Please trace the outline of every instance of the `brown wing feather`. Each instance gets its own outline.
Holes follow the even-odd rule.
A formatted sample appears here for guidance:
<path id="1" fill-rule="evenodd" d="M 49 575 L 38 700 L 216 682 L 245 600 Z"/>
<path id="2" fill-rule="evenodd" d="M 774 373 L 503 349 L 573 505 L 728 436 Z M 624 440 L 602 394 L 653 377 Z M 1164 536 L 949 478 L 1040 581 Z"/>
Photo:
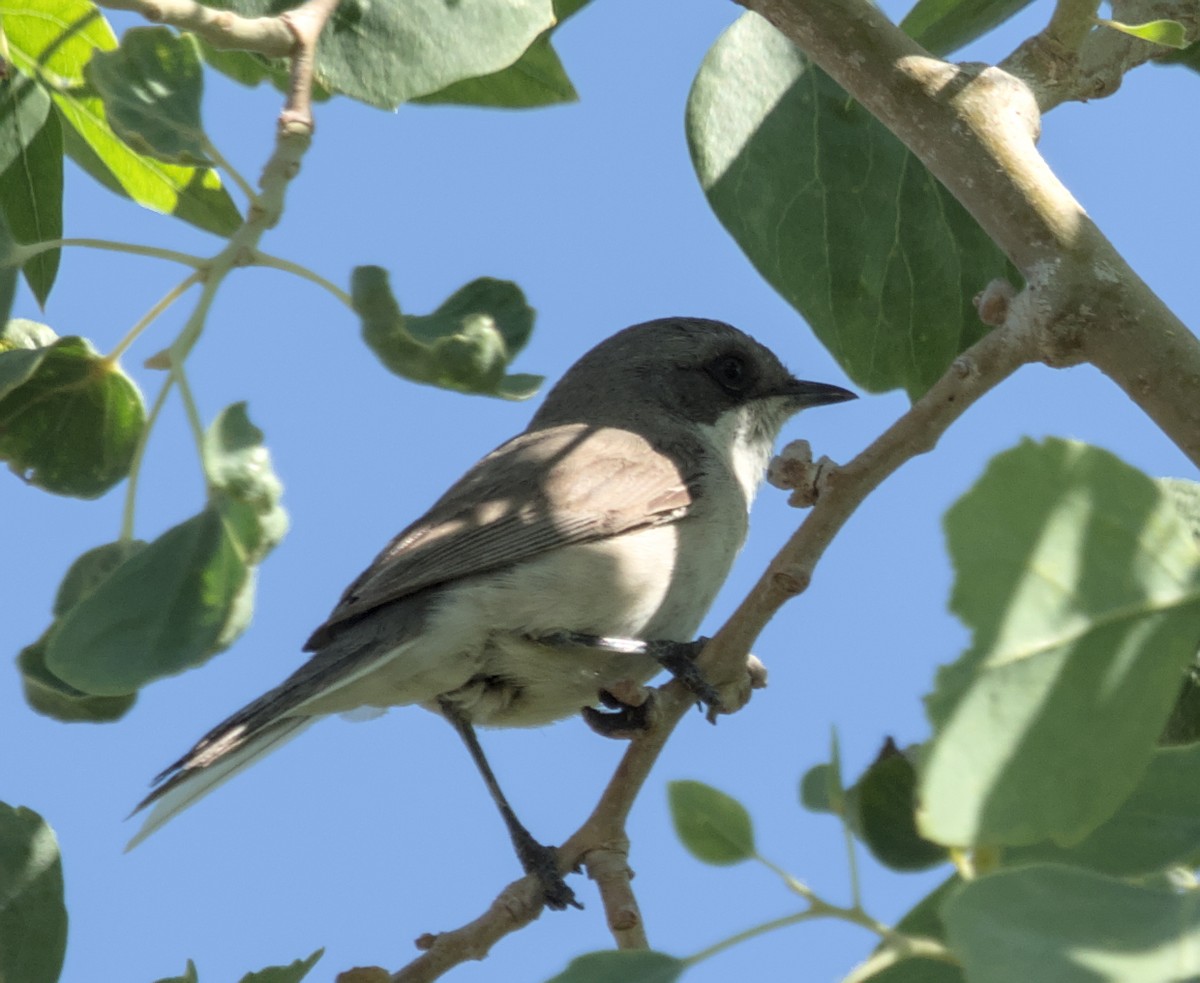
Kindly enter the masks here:
<path id="1" fill-rule="evenodd" d="M 443 582 L 504 567 L 562 545 L 604 538 L 682 518 L 694 501 L 692 482 L 668 456 L 655 452 L 642 437 L 625 430 L 572 424 L 543 429 L 518 436 L 481 460 L 422 517 L 397 535 L 345 592 L 327 621 L 312 634 L 305 648 L 312 651 L 329 643 L 341 626 L 382 605 Z"/>

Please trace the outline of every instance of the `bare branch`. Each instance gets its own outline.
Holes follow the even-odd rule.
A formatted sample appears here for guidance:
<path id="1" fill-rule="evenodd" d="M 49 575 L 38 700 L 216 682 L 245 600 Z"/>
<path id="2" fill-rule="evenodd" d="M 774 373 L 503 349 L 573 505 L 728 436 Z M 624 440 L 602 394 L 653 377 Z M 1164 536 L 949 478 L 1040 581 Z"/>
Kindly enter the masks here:
<path id="1" fill-rule="evenodd" d="M 279 16 L 295 37 L 288 97 L 280 122 L 281 126 L 306 128 L 310 134 L 314 126 L 311 105 L 313 77 L 318 39 L 326 23 L 338 6 L 339 0 L 310 0 L 294 10 L 286 11 Z"/>
<path id="2" fill-rule="evenodd" d="M 541 912 L 543 903 L 542 888 L 535 877 L 526 877 L 507 886 L 484 914 L 474 921 L 453 931 L 422 937 L 417 943 L 425 952 L 391 977 L 392 983 L 430 983 L 461 962 L 483 959 L 498 940 L 535 920 Z"/>
<path id="3" fill-rule="evenodd" d="M 261 17 L 247 18 L 227 10 L 215 10 L 193 0 L 98 0 L 99 5 L 109 9 L 134 11 L 152 23 L 163 23 L 194 33 L 217 48 L 246 50 L 270 57 L 286 57 L 291 54 L 295 43 L 293 34 L 279 17 Z"/>
<path id="4" fill-rule="evenodd" d="M 631 884 L 633 873 L 628 863 L 629 843 L 627 838 L 607 848 L 597 847 L 589 850 L 586 856 L 588 874 L 597 884 L 605 911 L 608 927 L 619 949 L 645 949 L 649 947 L 644 924 Z"/>

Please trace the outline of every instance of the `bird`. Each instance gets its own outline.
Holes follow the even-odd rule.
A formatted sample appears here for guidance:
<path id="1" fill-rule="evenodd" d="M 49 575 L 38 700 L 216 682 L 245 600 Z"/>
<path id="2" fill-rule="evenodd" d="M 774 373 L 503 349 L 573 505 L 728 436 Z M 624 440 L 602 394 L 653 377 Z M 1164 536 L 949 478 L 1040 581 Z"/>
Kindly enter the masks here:
<path id="1" fill-rule="evenodd" d="M 444 717 L 463 739 L 496 803 L 525 872 L 537 875 L 548 908 L 579 906 L 560 874 L 553 848 L 541 845 L 517 819 L 483 754 L 475 727 L 536 727 L 603 706 L 622 708 L 612 692 L 647 683 L 664 665 L 686 677 L 703 698 L 715 699 L 691 663 L 702 641 L 694 637 L 747 535 L 749 510 L 784 422 L 802 409 L 854 399 L 856 394 L 836 385 L 797 380 L 770 349 L 723 321 L 672 316 L 635 325 L 604 340 L 577 360 L 547 395 L 525 430 L 480 459 L 421 516 L 396 535 L 352 583 L 303 647 L 312 657 L 275 688 L 226 718 L 154 779 L 153 789 L 134 811 L 153 806 L 130 848 L 206 793 L 327 715 L 415 704 Z"/>

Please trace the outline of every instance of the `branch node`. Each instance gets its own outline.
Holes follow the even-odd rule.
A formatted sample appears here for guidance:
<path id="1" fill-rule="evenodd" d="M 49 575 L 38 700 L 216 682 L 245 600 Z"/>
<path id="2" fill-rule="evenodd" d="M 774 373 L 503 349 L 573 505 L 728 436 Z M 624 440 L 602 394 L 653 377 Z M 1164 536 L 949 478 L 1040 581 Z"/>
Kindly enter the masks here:
<path id="1" fill-rule="evenodd" d="M 992 327 L 998 327 L 1006 322 L 1013 299 L 1018 295 L 1015 287 L 1005 279 L 994 279 L 980 293 L 975 296 L 973 302 L 981 322 Z M 967 373 L 960 370 L 958 359 L 953 365 L 956 373 L 965 378 Z"/>
<path id="2" fill-rule="evenodd" d="M 776 571 L 772 576 L 772 583 L 777 590 L 790 597 L 802 593 L 810 585 L 812 575 L 805 571 Z"/>

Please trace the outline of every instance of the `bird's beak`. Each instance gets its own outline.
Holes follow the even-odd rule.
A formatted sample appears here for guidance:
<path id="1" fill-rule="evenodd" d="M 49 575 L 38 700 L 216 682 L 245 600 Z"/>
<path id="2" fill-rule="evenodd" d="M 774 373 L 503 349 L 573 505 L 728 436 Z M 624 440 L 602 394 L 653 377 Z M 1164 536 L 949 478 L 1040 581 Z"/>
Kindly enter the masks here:
<path id="1" fill-rule="evenodd" d="M 793 379 L 785 387 L 782 393 L 790 399 L 797 410 L 811 407 L 842 402 L 858 398 L 856 394 L 836 385 Z"/>

